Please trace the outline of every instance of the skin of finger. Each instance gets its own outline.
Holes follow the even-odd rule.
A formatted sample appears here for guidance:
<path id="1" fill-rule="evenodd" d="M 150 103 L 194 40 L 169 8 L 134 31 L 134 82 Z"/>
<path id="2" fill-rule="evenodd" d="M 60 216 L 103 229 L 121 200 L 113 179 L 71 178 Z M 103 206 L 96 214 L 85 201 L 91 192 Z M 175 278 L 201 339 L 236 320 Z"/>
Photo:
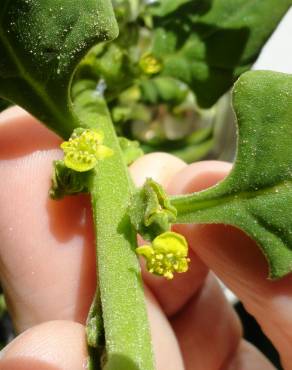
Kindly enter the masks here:
<path id="1" fill-rule="evenodd" d="M 6 370 L 76 370 L 85 369 L 88 357 L 86 344 L 84 327 L 80 324 L 68 321 L 51 321 L 39 325 L 27 330 L 6 347 L 2 354 L 0 362 L 0 370 Z M 146 287 L 146 293 L 147 309 L 149 318 L 157 370 L 183 370 L 184 366 L 177 341 L 170 325 L 151 292 Z"/>
<path id="2" fill-rule="evenodd" d="M 129 168 L 130 173 L 132 178 L 134 182 L 137 187 L 142 187 L 147 178 L 151 177 L 155 181 L 159 183 L 164 186 L 166 186 L 172 177 L 178 172 L 183 169 L 187 167 L 186 163 L 180 159 L 174 156 L 167 153 L 159 152 L 155 152 L 143 156 L 135 161 Z"/>
<path id="3" fill-rule="evenodd" d="M 181 309 L 184 305 L 202 284 L 207 274 L 207 268 L 195 254 L 190 251 L 191 262 L 187 273 L 177 274 L 174 279 L 168 280 L 151 274 L 146 270 L 144 261 L 141 257 L 143 279 L 156 297 L 167 316 L 171 316 Z M 144 156 L 137 160 L 130 168 L 130 172 L 134 181 L 137 186 L 142 186 L 147 178 L 152 178 L 168 190 L 169 181 L 181 181 L 176 176 L 177 173 L 187 167 L 185 163 L 179 159 L 166 153 L 153 153 Z M 140 245 L 147 243 L 141 238 L 138 239 Z"/>
<path id="4" fill-rule="evenodd" d="M 84 322 L 93 296 L 96 284 L 94 242 L 89 198 L 85 196 L 71 197 L 57 202 L 48 199 L 48 193 L 52 171 L 52 161 L 61 157 L 61 152 L 57 149 L 60 139 L 41 125 L 24 111 L 13 107 L 4 116 L 0 115 L 0 205 L 0 278 L 16 328 L 20 332 L 34 325 L 48 320 L 63 319 Z"/>
<path id="5" fill-rule="evenodd" d="M 233 356 L 232 360 L 229 362 L 227 366 L 222 367 L 222 370 L 275 370 L 275 367 L 256 349 L 253 345 L 249 343 L 244 340 L 241 340 L 240 344 L 237 349 L 237 350 Z"/>
<path id="6" fill-rule="evenodd" d="M 260 250 L 252 240 L 240 230 L 229 226 L 219 225 L 180 225 L 179 230 L 187 236 L 191 247 L 195 252 L 239 298 L 248 310 L 257 320 L 266 334 L 272 341 L 279 351 L 285 369 L 292 369 L 292 356 L 291 352 L 292 334 L 292 322 L 291 318 L 292 304 L 292 278 L 291 274 L 284 278 L 277 281 L 268 280 L 268 266 Z M 212 166 L 205 167 L 201 165 L 197 169 L 197 164 L 193 164 L 176 175 L 182 180 L 178 182 L 172 182 L 172 192 L 190 193 L 194 191 L 194 185 L 200 177 L 202 182 L 213 172 Z M 223 175 L 222 178 L 228 174 L 228 167 Z"/>
<path id="7" fill-rule="evenodd" d="M 26 331 L 5 348 L 0 361 L 0 370 L 7 370 L 75 370 L 86 369 L 87 357 L 87 352 L 84 328 L 81 324 L 75 323 L 68 321 L 51 321 L 34 327 Z"/>
<path id="8" fill-rule="evenodd" d="M 185 369 L 179 345 L 177 339 L 171 326 L 164 313 L 150 289 L 145 286 L 145 291 L 147 310 L 150 326 L 153 347 L 156 365 L 156 370 L 183 370 Z"/>
<path id="9" fill-rule="evenodd" d="M 171 319 L 172 324 L 179 342 L 183 356 L 186 370 L 199 369 L 219 369 L 236 350 L 238 346 L 242 334 L 241 325 L 237 316 L 231 305 L 227 301 L 219 284 L 213 275 L 210 273 L 200 290 L 190 300 L 176 316 Z"/>

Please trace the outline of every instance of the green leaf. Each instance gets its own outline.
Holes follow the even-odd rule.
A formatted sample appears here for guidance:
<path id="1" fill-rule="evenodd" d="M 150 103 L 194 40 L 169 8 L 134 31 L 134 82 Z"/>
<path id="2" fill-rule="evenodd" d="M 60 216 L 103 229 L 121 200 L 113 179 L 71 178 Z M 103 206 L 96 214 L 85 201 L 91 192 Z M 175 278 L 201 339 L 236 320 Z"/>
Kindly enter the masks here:
<path id="1" fill-rule="evenodd" d="M 167 102 L 170 104 L 178 104 L 182 102 L 186 97 L 189 90 L 187 85 L 182 82 L 171 77 L 158 77 L 150 79 L 141 81 L 139 86 L 141 90 L 143 101 L 148 102 L 152 104 L 156 104 L 160 102 Z"/>
<path id="2" fill-rule="evenodd" d="M 111 39 L 117 36 L 117 27 L 110 0 L 45 0 L 2 0 L 0 12 L 0 96 L 24 107 L 56 132 L 67 138 L 77 124 L 77 120 L 72 114 L 69 90 L 73 73 L 79 61 L 95 43 Z"/>
<path id="3" fill-rule="evenodd" d="M 177 11 L 166 16 L 154 18 L 154 38 L 152 49 L 148 51 L 162 61 L 164 66 L 162 71 L 162 75 L 174 77 L 188 84 L 196 94 L 199 104 L 204 107 L 208 107 L 214 104 L 221 95 L 228 90 L 239 75 L 250 68 L 255 61 L 262 47 L 285 13 L 292 4 L 292 0 L 212 0 L 214 1 L 204 0 L 200 1 L 190 1 L 178 7 Z"/>
<path id="4" fill-rule="evenodd" d="M 87 342 L 90 347 L 94 348 L 98 348 L 101 353 L 104 349 L 104 345 L 105 343 L 103 321 L 102 314 L 102 310 L 100 298 L 100 294 L 99 287 L 97 287 L 96 293 L 89 311 L 86 323 L 86 330 Z"/>
<path id="5" fill-rule="evenodd" d="M 178 210 L 177 223 L 220 223 L 233 225 L 243 230 L 255 240 L 261 248 L 269 263 L 271 278 L 279 278 L 292 271 L 292 221 L 291 217 L 292 201 L 292 147 L 291 143 L 292 131 L 292 75 L 265 71 L 245 73 L 235 85 L 233 93 L 233 104 L 237 116 L 239 133 L 237 157 L 232 171 L 226 179 L 214 187 L 201 192 L 180 197 L 174 197 L 172 203 Z"/>

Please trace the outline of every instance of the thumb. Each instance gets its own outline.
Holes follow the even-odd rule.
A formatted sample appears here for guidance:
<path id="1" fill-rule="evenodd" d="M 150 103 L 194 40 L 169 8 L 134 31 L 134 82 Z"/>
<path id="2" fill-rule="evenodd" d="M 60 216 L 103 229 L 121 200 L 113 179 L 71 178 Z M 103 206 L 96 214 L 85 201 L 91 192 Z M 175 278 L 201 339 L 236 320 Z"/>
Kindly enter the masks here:
<path id="1" fill-rule="evenodd" d="M 27 369 L 34 370 L 77 370 L 86 368 L 88 355 L 87 350 L 84 327 L 80 324 L 68 321 L 51 321 L 39 325 L 26 331 L 7 346 L 1 353 L 0 366 L 1 370 L 23 370 Z"/>
<path id="2" fill-rule="evenodd" d="M 268 280 L 268 265 L 258 246 L 243 232 L 230 226 L 222 225 L 178 225 L 179 231 L 188 237 L 190 246 L 203 261 L 239 298 L 251 314 L 255 317 L 265 333 L 269 337 L 280 352 L 285 369 L 292 369 L 292 355 L 290 350 L 292 342 L 292 320 L 291 316 L 292 306 L 292 274 L 278 281 Z M 230 170 L 230 165 L 223 162 L 207 161 L 190 165 L 175 175 L 176 178 L 180 178 L 180 182 L 171 181 L 168 191 L 173 194 L 194 192 L 213 185 L 224 178 Z"/>

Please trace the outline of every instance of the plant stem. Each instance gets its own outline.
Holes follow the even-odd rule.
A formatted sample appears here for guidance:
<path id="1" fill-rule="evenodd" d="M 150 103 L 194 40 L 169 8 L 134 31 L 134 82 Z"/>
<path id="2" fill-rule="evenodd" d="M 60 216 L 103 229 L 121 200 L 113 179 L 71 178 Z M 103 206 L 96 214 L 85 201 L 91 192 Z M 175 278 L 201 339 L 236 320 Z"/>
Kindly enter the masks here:
<path id="1" fill-rule="evenodd" d="M 81 120 L 88 127 L 97 128 L 103 132 L 105 137 L 104 144 L 110 147 L 114 152 L 113 156 L 99 162 L 96 172 L 92 179 L 91 188 L 92 205 L 96 235 L 97 262 L 98 278 L 99 283 L 106 344 L 106 361 L 105 370 L 153 370 L 154 366 L 150 334 L 145 306 L 143 286 L 138 261 L 135 253 L 136 243 L 136 234 L 130 222 L 127 212 L 133 187 L 122 154 L 110 116 L 103 98 L 94 92 L 88 90 L 78 94 L 76 102 L 76 112 Z"/>

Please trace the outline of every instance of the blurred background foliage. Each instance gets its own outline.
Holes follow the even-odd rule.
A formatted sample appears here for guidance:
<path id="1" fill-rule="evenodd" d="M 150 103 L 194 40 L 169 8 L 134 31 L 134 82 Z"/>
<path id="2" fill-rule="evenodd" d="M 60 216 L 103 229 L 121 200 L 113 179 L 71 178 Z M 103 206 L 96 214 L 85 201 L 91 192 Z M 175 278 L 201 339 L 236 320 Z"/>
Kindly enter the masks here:
<path id="1" fill-rule="evenodd" d="M 179 157 L 188 163 L 205 158 L 215 158 L 232 159 L 234 151 L 234 129 L 230 124 L 226 134 L 226 121 L 230 120 L 230 98 L 224 96 L 215 104 L 205 109 L 199 107 L 192 83 L 186 74 L 189 68 L 188 53 L 198 48 L 198 42 L 189 39 L 190 27 L 189 23 L 197 20 L 197 14 L 203 14 L 208 8 L 205 0 L 203 8 L 197 0 L 183 0 L 158 2 L 149 0 L 114 0 L 113 3 L 120 30 L 119 37 L 111 43 L 102 43 L 95 46 L 81 62 L 76 72 L 72 88 L 73 103 L 78 93 L 85 89 L 94 87 L 99 94 L 103 94 L 108 104 L 118 135 L 128 139 L 127 145 L 132 154 L 130 163 L 143 153 L 149 153 L 155 151 L 166 151 Z M 6 101 L 0 98 L 0 111 L 9 106 Z M 176 24 L 176 13 L 179 9 L 180 24 Z M 139 145 L 143 151 L 131 150 Z M 190 12 L 195 14 L 194 20 L 189 18 Z M 215 101 L 221 95 L 221 90 L 217 94 Z M 220 140 L 224 129 L 224 141 Z M 225 145 L 227 138 L 230 145 Z M 228 147 L 228 154 L 223 151 Z M 181 30 L 178 34 L 176 26 Z"/>
<path id="2" fill-rule="evenodd" d="M 188 57 L 187 52 L 178 58 L 179 52 L 188 41 L 189 30 L 184 28 L 188 21 L 185 16 L 190 13 L 189 5 L 197 7 L 196 12 L 205 10 L 197 6 L 197 1 L 184 0 L 160 2 L 136 0 L 114 0 L 113 2 L 120 29 L 119 37 L 114 42 L 101 44 L 93 48 L 80 64 L 76 74 L 73 86 L 73 100 L 78 92 L 89 87 L 95 86 L 97 93 L 103 94 L 108 104 L 118 135 L 140 143 L 141 147 L 145 153 L 156 151 L 165 151 L 175 155 L 189 163 L 207 157 L 218 157 L 218 149 L 215 142 L 215 136 L 221 133 L 221 126 L 225 125 L 229 104 L 229 98 L 223 97 L 214 105 L 205 109 L 199 107 L 194 90 L 182 71 L 189 68 L 185 63 Z M 169 26 L 174 27 L 175 11 L 180 8 L 180 32 Z M 187 48 L 192 50 L 197 48 L 197 44 L 190 44 Z M 180 40 L 173 40 L 183 32 Z M 181 9 L 188 3 L 188 7 Z M 181 65 L 176 65 L 179 60 Z"/>

